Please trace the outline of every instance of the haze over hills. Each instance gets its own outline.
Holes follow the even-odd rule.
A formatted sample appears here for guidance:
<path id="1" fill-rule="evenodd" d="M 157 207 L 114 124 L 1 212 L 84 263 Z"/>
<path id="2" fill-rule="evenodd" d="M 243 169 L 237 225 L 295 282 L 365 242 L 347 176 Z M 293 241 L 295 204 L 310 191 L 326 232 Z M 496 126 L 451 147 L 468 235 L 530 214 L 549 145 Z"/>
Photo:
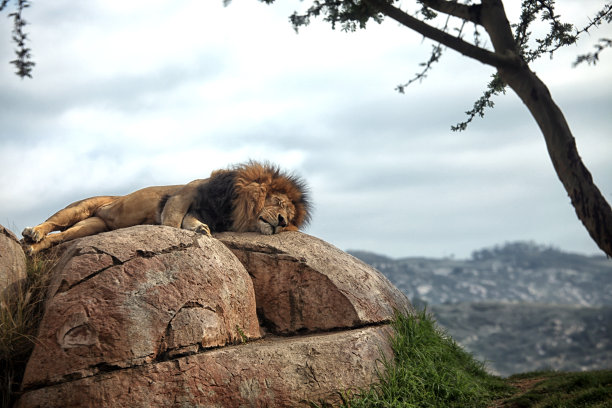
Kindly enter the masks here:
<path id="1" fill-rule="evenodd" d="M 450 258 L 438 259 L 413 257 L 396 259 L 364 251 L 347 251 L 379 270 L 408 295 L 417 307 L 427 307 L 454 339 L 487 363 L 491 371 L 504 376 L 519 372 L 549 369 L 572 371 L 612 368 L 612 261 L 603 256 L 587 256 L 563 252 L 553 248 L 525 242 L 517 242 L 474 251 L 470 259 L 460 260 Z"/>

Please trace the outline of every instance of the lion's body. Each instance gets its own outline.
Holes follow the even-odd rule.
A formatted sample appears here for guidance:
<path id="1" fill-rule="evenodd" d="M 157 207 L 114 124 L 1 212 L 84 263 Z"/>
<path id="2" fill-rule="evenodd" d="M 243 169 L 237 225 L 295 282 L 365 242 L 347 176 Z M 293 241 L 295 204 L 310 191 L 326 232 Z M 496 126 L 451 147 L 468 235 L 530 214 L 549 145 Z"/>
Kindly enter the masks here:
<path id="1" fill-rule="evenodd" d="M 283 173 L 275 166 L 251 162 L 225 170 L 219 170 L 212 173 L 210 178 L 193 181 L 185 185 L 147 187 L 124 196 L 101 196 L 88 198 L 74 203 L 59 211 L 38 226 L 25 229 L 22 234 L 26 240 L 31 241 L 27 249 L 29 253 L 36 253 L 58 243 L 98 233 L 141 224 L 159 224 L 206 233 L 228 231 L 242 232 L 253 231 L 271 235 L 286 230 L 296 230 L 309 221 L 309 203 L 303 182 L 294 176 Z"/>

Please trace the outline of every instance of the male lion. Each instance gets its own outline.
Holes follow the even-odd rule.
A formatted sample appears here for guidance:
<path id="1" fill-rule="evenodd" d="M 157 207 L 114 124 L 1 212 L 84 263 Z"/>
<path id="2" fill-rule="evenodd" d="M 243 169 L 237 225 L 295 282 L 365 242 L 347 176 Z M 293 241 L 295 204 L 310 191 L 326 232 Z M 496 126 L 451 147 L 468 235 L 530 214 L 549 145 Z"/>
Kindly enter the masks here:
<path id="1" fill-rule="evenodd" d="M 26 251 L 32 254 L 48 248 L 55 244 L 98 233 L 141 224 L 158 224 L 182 228 L 206 234 L 225 231 L 244 232 L 251 231 L 269 235 L 288 230 L 297 230 L 310 221 L 310 205 L 305 183 L 296 176 L 282 172 L 274 165 L 250 161 L 226 169 L 214 171 L 208 179 L 196 180 L 184 185 L 147 187 L 124 196 L 99 196 L 85 199 L 71 204 L 37 226 L 25 228 L 22 234 L 27 242 Z M 62 232 L 49 234 L 54 231 Z"/>

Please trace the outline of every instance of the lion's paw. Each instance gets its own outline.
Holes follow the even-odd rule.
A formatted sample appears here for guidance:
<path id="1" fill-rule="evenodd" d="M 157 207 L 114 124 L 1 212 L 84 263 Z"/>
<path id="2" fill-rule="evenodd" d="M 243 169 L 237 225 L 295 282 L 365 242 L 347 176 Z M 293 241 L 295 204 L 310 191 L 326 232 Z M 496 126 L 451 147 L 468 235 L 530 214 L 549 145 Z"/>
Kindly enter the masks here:
<path id="1" fill-rule="evenodd" d="M 27 227 L 22 231 L 22 235 L 29 240 L 33 242 L 39 242 L 43 239 L 43 235 L 36 229 L 32 227 Z"/>
<path id="2" fill-rule="evenodd" d="M 258 223 L 258 228 L 260 233 L 264 235 L 272 235 L 275 233 L 275 229 L 273 226 L 266 222 L 259 220 Z"/>
<path id="3" fill-rule="evenodd" d="M 203 234 L 208 236 L 211 237 L 211 232 L 207 224 L 199 224 L 194 230 L 195 232 Z"/>

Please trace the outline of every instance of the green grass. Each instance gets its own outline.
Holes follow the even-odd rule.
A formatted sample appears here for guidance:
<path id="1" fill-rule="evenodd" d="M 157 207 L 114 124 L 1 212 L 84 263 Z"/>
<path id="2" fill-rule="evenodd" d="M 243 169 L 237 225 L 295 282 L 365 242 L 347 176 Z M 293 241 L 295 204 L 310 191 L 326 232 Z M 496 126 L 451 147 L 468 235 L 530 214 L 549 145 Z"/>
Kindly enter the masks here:
<path id="1" fill-rule="evenodd" d="M 345 395 L 344 407 L 438 407 L 442 408 L 465 407 L 487 407 L 492 400 L 510 394 L 511 388 L 501 378 L 490 375 L 484 370 L 484 364 L 479 362 L 455 343 L 453 339 L 437 327 L 432 316 L 423 311 L 414 316 L 398 313 L 393 324 L 396 333 L 392 338 L 392 346 L 394 353 L 394 361 L 383 360 L 383 369 L 379 374 L 379 383 L 355 395 Z"/>
<path id="2" fill-rule="evenodd" d="M 612 408 L 612 370 L 570 373 L 550 372 L 537 372 L 512 376 L 507 380 L 511 383 L 525 382 L 532 380 L 533 384 L 527 391 L 507 400 L 507 406 L 514 408 L 577 408 L 581 407 L 596 408 Z"/>
<path id="3" fill-rule="evenodd" d="M 35 338 L 42 311 L 42 307 L 48 280 L 48 272 L 54 263 L 54 259 L 45 259 L 38 257 L 27 257 L 27 276 L 25 281 L 15 286 L 13 290 L 6 291 L 0 295 L 0 407 L 7 407 L 11 406 L 19 389 L 27 361 L 35 343 Z"/>
<path id="4" fill-rule="evenodd" d="M 392 338 L 394 361 L 383 360 L 383 366 L 378 374 L 380 382 L 361 392 L 345 392 L 342 396 L 344 402 L 342 406 L 349 408 L 373 407 L 390 408 L 394 407 L 445 408 L 462 407 L 549 408 L 612 408 L 612 370 L 579 373 L 537 372 L 517 375 L 504 379 L 488 374 L 483 364 L 461 348 L 446 333 L 438 328 L 432 316 L 423 311 L 414 316 L 398 313 L 393 324 L 395 333 Z"/>

